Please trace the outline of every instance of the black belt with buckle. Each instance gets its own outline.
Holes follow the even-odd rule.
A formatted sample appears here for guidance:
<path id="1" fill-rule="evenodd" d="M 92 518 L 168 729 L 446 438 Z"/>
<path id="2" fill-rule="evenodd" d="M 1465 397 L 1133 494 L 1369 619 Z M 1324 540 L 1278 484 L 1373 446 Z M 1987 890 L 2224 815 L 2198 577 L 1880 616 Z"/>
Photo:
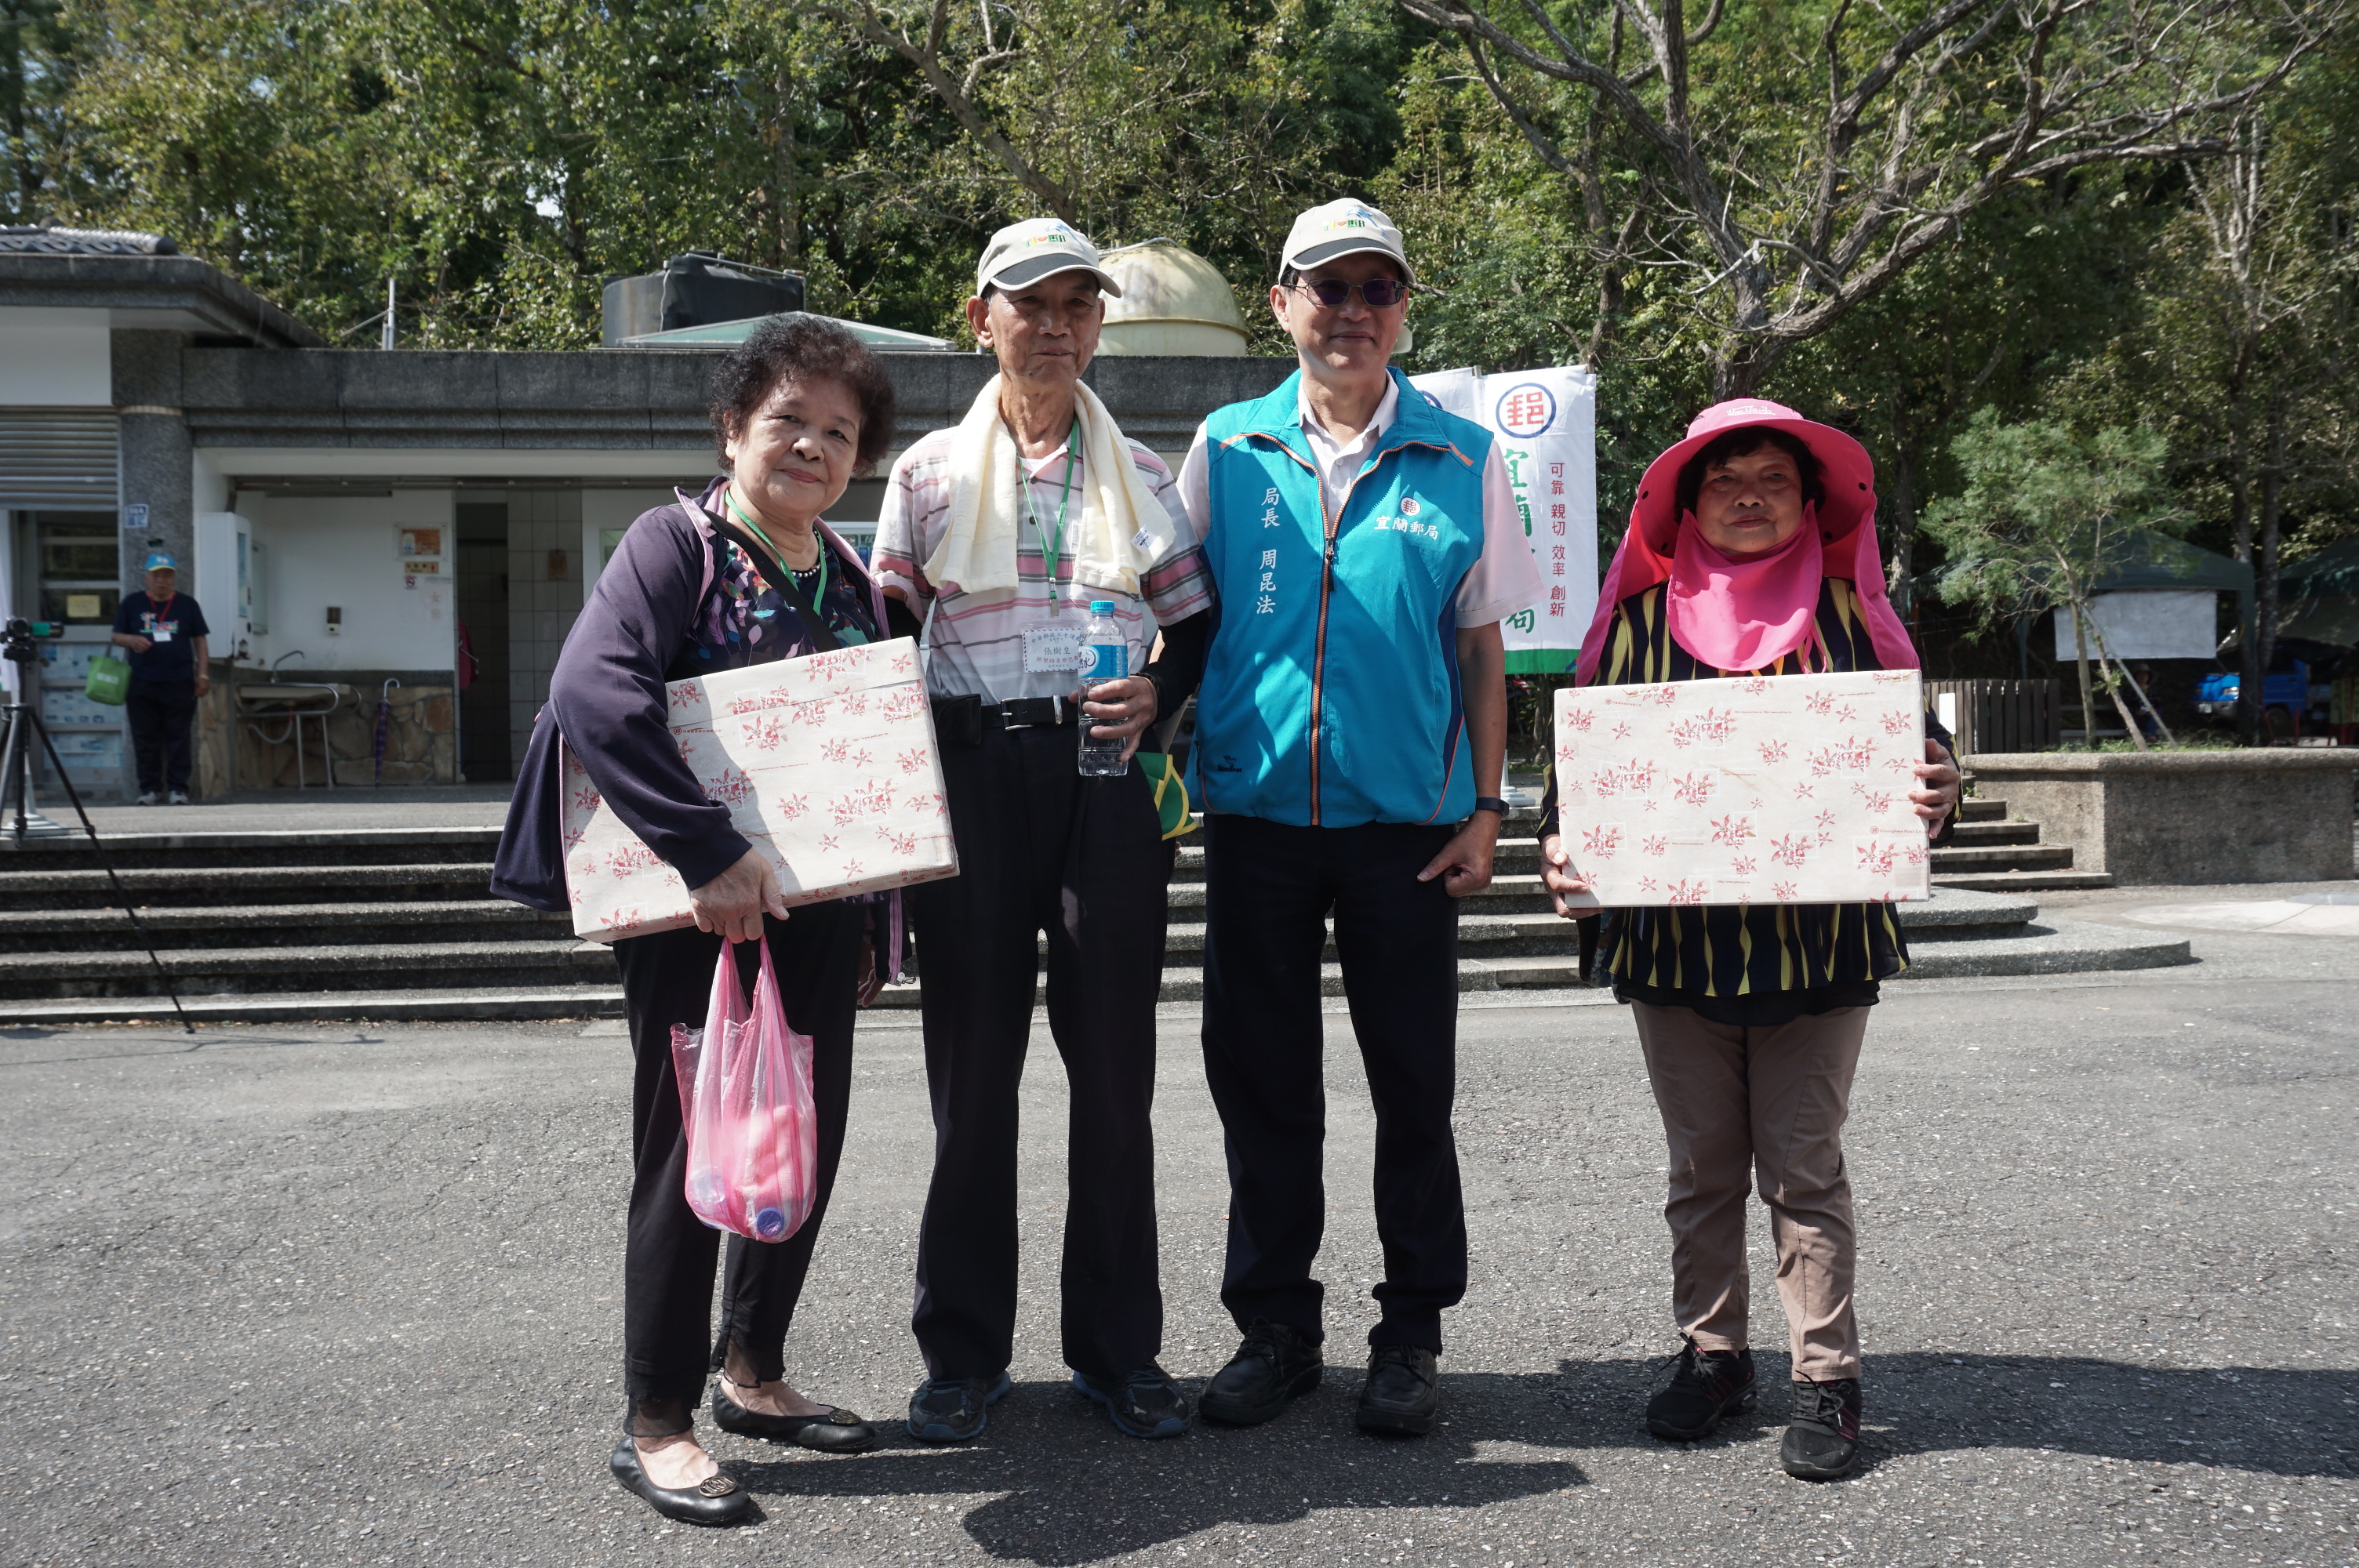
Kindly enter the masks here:
<path id="1" fill-rule="evenodd" d="M 979 744 L 984 731 L 1059 727 L 1075 723 L 1077 712 L 1057 697 L 1019 698 L 1002 703 L 985 704 L 978 695 L 936 699 L 931 704 L 938 737 L 946 743 Z"/>

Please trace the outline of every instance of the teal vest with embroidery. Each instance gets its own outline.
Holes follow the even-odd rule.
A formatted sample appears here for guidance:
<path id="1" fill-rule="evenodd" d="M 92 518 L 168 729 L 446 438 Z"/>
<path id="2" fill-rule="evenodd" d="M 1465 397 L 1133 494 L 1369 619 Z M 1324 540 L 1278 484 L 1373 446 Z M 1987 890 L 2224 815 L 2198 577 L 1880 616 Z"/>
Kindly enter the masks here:
<path id="1" fill-rule="evenodd" d="M 1266 397 L 1217 409 L 1205 423 L 1209 517 L 1204 549 L 1219 590 L 1220 611 L 1198 700 L 1190 784 L 1201 808 L 1302 826 L 1455 822 L 1472 812 L 1474 795 L 1455 650 L 1457 590 L 1484 549 L 1483 478 L 1492 438 L 1484 428 L 1436 408 L 1397 371 L 1397 413 L 1327 519 L 1310 444 L 1299 423 L 1299 372 Z"/>

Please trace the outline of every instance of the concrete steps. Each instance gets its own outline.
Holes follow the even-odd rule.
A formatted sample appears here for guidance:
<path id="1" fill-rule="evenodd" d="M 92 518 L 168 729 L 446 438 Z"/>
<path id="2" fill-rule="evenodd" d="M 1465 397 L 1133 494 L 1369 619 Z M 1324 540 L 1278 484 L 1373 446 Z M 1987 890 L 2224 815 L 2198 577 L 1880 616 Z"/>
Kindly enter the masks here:
<path id="1" fill-rule="evenodd" d="M 2042 843 L 2039 824 L 2009 818 L 2004 799 L 1976 797 L 1963 801 L 1952 844 L 1931 851 L 1931 878 L 1937 887 L 2000 893 L 2017 893 L 2111 887 L 2111 874 L 2074 871 L 2072 847 Z"/>
<path id="2" fill-rule="evenodd" d="M 217 906 L 148 905 L 139 911 L 147 933 L 159 949 L 225 946 L 277 947 L 327 943 L 491 942 L 530 937 L 572 939 L 569 917 L 529 909 L 498 898 Z M 51 952 L 62 947 L 85 951 L 142 948 L 140 935 L 117 906 L 0 912 L 0 956 Z"/>
<path id="3" fill-rule="evenodd" d="M 572 937 L 568 920 L 491 899 L 485 891 L 497 832 L 476 828 L 133 834 L 107 843 L 190 1016 L 252 1021 L 619 1016 L 622 993 L 610 951 Z M 2104 881 L 2070 871 L 2070 849 L 2038 844 L 2037 825 L 2009 822 L 2002 802 L 1973 801 L 1931 901 L 1901 906 L 1918 975 L 2045 973 L 2190 962 L 2186 942 L 2039 919 L 2037 888 Z M 172 1017 L 138 933 L 116 906 L 108 879 L 83 840 L 50 840 L 0 853 L 0 1025 Z M 1554 917 L 1541 884 L 1533 813 L 1510 819 L 1492 887 L 1466 901 L 1462 915 L 1459 984 L 1465 991 L 1551 990 L 1578 985 L 1575 926 Z M 1183 1003 L 1201 997 L 1204 850 L 1183 843 L 1174 871 L 1163 1000 Z M 1343 983 L 1330 940 L 1321 989 L 1340 997 Z M 917 987 L 888 987 L 881 1006 L 915 1007 Z"/>

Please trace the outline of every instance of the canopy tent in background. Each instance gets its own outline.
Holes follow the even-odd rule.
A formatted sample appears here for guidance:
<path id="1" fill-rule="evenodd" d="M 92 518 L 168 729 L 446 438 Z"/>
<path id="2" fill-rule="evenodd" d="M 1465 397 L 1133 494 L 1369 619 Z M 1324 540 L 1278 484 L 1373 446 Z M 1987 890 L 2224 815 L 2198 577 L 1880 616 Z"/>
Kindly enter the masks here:
<path id="1" fill-rule="evenodd" d="M 1568 674 L 1578 657 L 1579 643 L 1593 614 L 1599 585 L 1595 495 L 1595 376 L 1578 365 L 1484 375 L 1468 367 L 1413 376 L 1409 380 L 1435 406 L 1489 428 L 1497 438 L 1544 589 L 1540 601 L 1508 617 L 1501 625 L 1508 674 Z"/>
<path id="2" fill-rule="evenodd" d="M 2278 637 L 2344 647 L 2359 647 L 2359 538 L 2339 544 L 2287 569 L 2280 577 Z"/>
<path id="3" fill-rule="evenodd" d="M 2094 587 L 2093 618 L 2117 658 L 2212 657 L 2217 650 L 2216 618 L 2205 631 L 2199 653 L 2188 615 L 2200 594 L 2204 600 L 2223 591 L 2236 594 L 2238 628 L 2250 628 L 2254 612 L 2254 576 L 2249 565 L 2162 535 L 2141 532 L 2127 538 L 2114 552 Z M 2054 613 L 2058 659 L 2072 659 L 2075 647 L 2073 618 L 2068 607 L 2058 607 Z M 2186 652 L 2144 652 L 2112 642 L 2116 624 L 2139 642 L 2153 633 Z M 2027 669 L 2030 616 L 2017 621 L 2019 662 Z M 2171 605 L 2143 604 L 2125 596 L 2150 596 L 2177 601 Z M 2094 658 L 2099 652 L 2093 638 L 2089 653 Z"/>

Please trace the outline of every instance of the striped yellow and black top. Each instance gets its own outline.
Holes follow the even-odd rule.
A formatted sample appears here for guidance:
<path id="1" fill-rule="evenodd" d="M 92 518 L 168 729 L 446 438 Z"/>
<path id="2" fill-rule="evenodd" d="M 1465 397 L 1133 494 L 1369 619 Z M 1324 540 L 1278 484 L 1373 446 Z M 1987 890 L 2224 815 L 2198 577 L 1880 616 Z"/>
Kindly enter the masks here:
<path id="1" fill-rule="evenodd" d="M 1877 982 L 1907 968 L 1907 949 L 1895 906 L 1882 903 L 1622 908 L 1607 912 L 1599 944 L 1599 965 L 1624 999 L 1688 1006 L 1710 998 L 1700 1011 L 1726 1022 L 1771 1022 L 1831 1007 L 1873 1002 Z M 1667 585 L 1658 584 L 1622 601 L 1605 631 L 1607 641 L 1594 685 L 1626 685 L 1721 677 L 1730 673 L 1702 664 L 1670 636 L 1667 614 Z M 1823 579 L 1816 618 L 1828 662 L 1839 671 L 1881 668 L 1849 579 Z M 1556 784 L 1550 771 L 1539 835 L 1558 833 Z M 1756 673 L 1770 675 L 1804 674 L 1802 661 L 1791 654 Z M 1926 732 L 1948 747 L 1950 736 L 1929 712 Z M 1767 1010 L 1730 1003 L 1757 998 Z"/>

